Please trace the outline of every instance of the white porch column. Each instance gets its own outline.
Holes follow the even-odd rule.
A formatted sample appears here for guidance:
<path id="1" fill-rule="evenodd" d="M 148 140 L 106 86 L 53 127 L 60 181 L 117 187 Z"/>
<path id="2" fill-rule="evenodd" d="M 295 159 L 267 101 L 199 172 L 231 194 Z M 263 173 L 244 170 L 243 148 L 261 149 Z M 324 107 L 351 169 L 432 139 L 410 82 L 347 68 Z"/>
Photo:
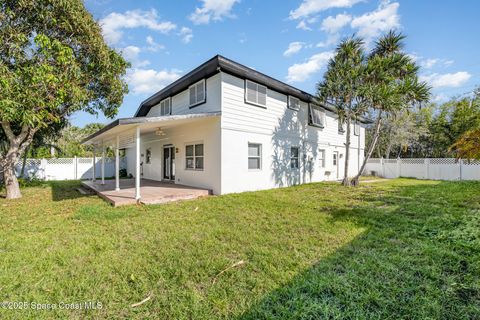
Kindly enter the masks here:
<path id="1" fill-rule="evenodd" d="M 138 125 L 136 128 L 136 141 L 135 146 L 136 150 L 135 157 L 136 161 L 135 162 L 135 198 L 137 201 L 141 198 L 140 191 L 140 128 Z"/>
<path id="2" fill-rule="evenodd" d="M 119 150 L 120 146 L 119 137 L 117 134 L 116 139 L 115 160 L 115 172 L 116 186 L 115 190 L 118 191 L 120 190 L 119 173 L 120 167 Z"/>
<path id="3" fill-rule="evenodd" d="M 92 176 L 92 181 L 95 182 L 96 180 L 96 168 L 95 170 L 96 164 L 96 159 L 95 155 L 96 147 L 94 143 L 93 148 L 93 159 Z"/>
<path id="4" fill-rule="evenodd" d="M 104 185 L 105 183 L 105 147 L 102 141 L 102 153 L 101 170 L 101 184 Z"/>

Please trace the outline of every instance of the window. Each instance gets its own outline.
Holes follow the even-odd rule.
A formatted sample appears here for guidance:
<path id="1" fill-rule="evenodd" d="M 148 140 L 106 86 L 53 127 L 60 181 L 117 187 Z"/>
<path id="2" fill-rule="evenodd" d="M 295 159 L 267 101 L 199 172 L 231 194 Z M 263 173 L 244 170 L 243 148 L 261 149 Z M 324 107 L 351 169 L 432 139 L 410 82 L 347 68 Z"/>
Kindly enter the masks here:
<path id="1" fill-rule="evenodd" d="M 288 106 L 290 109 L 298 111 L 300 108 L 300 101 L 299 99 L 289 95 Z"/>
<path id="2" fill-rule="evenodd" d="M 145 159 L 146 164 L 150 164 L 151 162 L 151 148 L 147 148 L 146 150 L 146 154 Z"/>
<path id="3" fill-rule="evenodd" d="M 339 117 L 338 118 L 338 133 L 341 134 L 345 133 L 345 124 L 344 120 Z"/>
<path id="4" fill-rule="evenodd" d="M 297 147 L 291 147 L 290 151 L 291 161 L 291 168 L 296 169 L 300 168 L 299 167 L 299 148 Z"/>
<path id="5" fill-rule="evenodd" d="M 319 158 L 318 156 L 320 165 L 321 168 L 325 168 L 325 163 L 326 153 L 325 149 L 320 149 L 319 152 Z"/>
<path id="6" fill-rule="evenodd" d="M 310 110 L 309 115 L 309 120 L 311 125 L 317 126 L 323 128 L 325 125 L 325 114 L 324 110 L 320 107 L 316 105 L 310 105 L 309 110 Z"/>
<path id="7" fill-rule="evenodd" d="M 261 169 L 261 144 L 248 143 L 248 169 Z"/>
<path id="8" fill-rule="evenodd" d="M 358 122 L 359 121 L 355 121 L 354 126 L 354 135 L 359 136 L 360 134 L 360 126 Z"/>
<path id="9" fill-rule="evenodd" d="M 171 115 L 171 98 L 168 98 L 160 102 L 160 116 Z"/>
<path id="10" fill-rule="evenodd" d="M 337 156 L 338 158 L 338 152 L 334 152 L 333 155 L 333 166 L 335 166 L 336 168 L 337 164 L 337 160 L 338 162 Z"/>
<path id="11" fill-rule="evenodd" d="M 203 170 L 204 168 L 204 145 L 202 144 L 192 144 L 186 146 L 186 169 L 199 170 Z"/>
<path id="12" fill-rule="evenodd" d="M 192 107 L 205 102 L 206 100 L 205 80 L 204 79 L 189 87 L 189 106 Z"/>
<path id="13" fill-rule="evenodd" d="M 246 80 L 246 84 L 245 97 L 246 102 L 249 103 L 260 106 L 265 107 L 266 107 L 266 103 L 267 89 L 266 87 L 253 82 L 248 80 Z"/>

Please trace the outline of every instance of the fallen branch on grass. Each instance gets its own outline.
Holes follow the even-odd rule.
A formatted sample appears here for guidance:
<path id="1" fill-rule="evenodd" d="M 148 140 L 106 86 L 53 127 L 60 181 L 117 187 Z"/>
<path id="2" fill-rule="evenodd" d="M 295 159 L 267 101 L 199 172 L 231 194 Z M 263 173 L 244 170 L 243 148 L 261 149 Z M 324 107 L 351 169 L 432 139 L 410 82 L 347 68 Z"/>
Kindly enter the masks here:
<path id="1" fill-rule="evenodd" d="M 241 260 L 233 264 L 227 268 L 218 273 L 214 278 L 212 283 L 215 284 L 215 283 L 219 277 L 221 275 L 227 271 L 233 268 L 238 267 L 246 263 L 245 262 L 244 260 L 243 260 Z"/>
<path id="2" fill-rule="evenodd" d="M 152 296 L 150 293 L 146 298 L 139 302 L 131 305 L 132 309 L 133 308 L 137 307 L 149 301 L 152 297 Z"/>

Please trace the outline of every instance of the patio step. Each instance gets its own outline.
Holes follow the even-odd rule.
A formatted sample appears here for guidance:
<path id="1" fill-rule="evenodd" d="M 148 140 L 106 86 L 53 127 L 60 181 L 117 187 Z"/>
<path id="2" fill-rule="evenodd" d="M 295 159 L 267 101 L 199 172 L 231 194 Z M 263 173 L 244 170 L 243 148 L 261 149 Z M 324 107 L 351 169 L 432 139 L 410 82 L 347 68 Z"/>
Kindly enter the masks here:
<path id="1" fill-rule="evenodd" d="M 82 186 L 75 189 L 83 195 L 93 195 L 94 193 L 94 191 L 90 189 L 86 188 Z"/>

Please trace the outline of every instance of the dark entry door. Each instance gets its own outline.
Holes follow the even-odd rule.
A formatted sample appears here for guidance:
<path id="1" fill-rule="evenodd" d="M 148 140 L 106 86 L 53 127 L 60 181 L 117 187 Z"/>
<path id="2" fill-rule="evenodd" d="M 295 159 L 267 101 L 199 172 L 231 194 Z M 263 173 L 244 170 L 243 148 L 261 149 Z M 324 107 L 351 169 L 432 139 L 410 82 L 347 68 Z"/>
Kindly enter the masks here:
<path id="1" fill-rule="evenodd" d="M 175 179 L 175 148 L 172 146 L 165 146 L 163 152 L 163 179 L 165 180 L 169 180 L 174 181 Z"/>

